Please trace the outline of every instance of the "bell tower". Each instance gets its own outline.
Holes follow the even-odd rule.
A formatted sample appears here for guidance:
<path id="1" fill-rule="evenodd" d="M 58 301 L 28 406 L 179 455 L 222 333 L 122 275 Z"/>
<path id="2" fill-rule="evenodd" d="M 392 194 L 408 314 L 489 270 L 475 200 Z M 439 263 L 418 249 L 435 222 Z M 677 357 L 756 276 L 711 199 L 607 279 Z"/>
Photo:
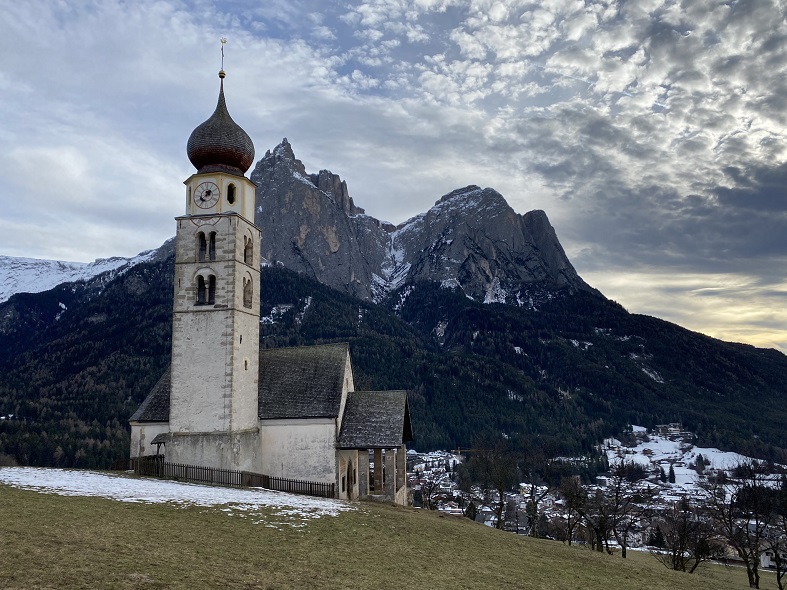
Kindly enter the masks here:
<path id="1" fill-rule="evenodd" d="M 255 158 L 251 138 L 229 117 L 224 94 L 225 71 L 219 71 L 220 85 L 218 102 L 214 113 L 191 133 L 187 145 L 187 155 L 197 171 L 185 181 L 185 214 L 177 218 L 174 291 L 169 438 L 166 461 L 211 467 L 254 471 L 259 444 L 258 412 L 260 256 L 260 229 L 254 224 L 255 184 L 244 176 Z"/>

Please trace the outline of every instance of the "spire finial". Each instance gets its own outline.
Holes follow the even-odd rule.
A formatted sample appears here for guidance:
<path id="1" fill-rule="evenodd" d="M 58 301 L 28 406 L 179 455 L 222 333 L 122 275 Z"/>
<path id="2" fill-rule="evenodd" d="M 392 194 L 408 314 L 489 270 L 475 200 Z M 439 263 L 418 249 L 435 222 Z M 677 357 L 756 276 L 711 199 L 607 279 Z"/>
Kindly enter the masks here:
<path id="1" fill-rule="evenodd" d="M 224 76 L 224 46 L 227 42 L 227 38 L 226 37 L 222 37 L 220 38 L 221 48 L 221 62 L 220 77 L 223 78 Z"/>

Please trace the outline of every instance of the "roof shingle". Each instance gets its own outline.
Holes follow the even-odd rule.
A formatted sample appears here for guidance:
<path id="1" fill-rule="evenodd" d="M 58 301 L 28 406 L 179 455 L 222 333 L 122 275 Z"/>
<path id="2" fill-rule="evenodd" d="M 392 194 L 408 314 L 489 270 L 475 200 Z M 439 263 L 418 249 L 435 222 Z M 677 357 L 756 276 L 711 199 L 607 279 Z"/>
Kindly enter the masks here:
<path id="1" fill-rule="evenodd" d="M 339 447 L 364 449 L 373 448 L 397 448 L 403 443 L 413 439 L 407 400 L 407 391 L 376 391 L 372 392 L 354 392 L 348 393 L 339 441 Z"/>
<path id="2" fill-rule="evenodd" d="M 264 419 L 332 417 L 338 417 L 340 409 L 342 388 L 349 349 L 348 343 L 341 343 L 304 347 L 269 349 L 260 351 L 259 400 L 259 418 Z"/>
<path id="3" fill-rule="evenodd" d="M 137 410 L 128 421 L 149 422 L 169 422 L 171 381 L 171 368 L 169 365 L 165 371 L 146 398 Z"/>

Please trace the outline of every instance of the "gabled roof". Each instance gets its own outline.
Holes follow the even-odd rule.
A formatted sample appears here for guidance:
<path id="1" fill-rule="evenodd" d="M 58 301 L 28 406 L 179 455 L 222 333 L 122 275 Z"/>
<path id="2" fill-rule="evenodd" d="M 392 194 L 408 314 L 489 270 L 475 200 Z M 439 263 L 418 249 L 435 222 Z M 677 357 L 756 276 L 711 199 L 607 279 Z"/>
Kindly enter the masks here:
<path id="1" fill-rule="evenodd" d="M 149 422 L 169 422 L 171 378 L 171 369 L 169 365 L 163 374 L 146 398 L 137 410 L 128 421 Z"/>
<path id="2" fill-rule="evenodd" d="M 259 419 L 338 417 L 340 410 L 342 389 L 349 349 L 348 343 L 340 343 L 305 347 L 270 349 L 260 351 L 259 400 Z"/>
<path id="3" fill-rule="evenodd" d="M 413 439 L 406 391 L 376 391 L 372 392 L 353 392 L 348 394 L 339 439 L 339 447 L 351 449 L 386 448 L 396 448 Z"/>

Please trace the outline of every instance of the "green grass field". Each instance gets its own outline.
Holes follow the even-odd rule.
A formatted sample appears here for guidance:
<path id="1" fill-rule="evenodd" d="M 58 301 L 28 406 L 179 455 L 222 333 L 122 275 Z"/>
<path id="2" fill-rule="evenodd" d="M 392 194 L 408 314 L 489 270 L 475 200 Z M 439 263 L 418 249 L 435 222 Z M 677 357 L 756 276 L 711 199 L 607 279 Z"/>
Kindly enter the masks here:
<path id="1" fill-rule="evenodd" d="M 197 588 L 268 589 L 291 588 L 331 588 L 375 590 L 395 588 L 620 590 L 747 589 L 745 574 L 741 569 L 709 565 L 693 575 L 669 571 L 649 555 L 635 552 L 627 560 L 553 542 L 516 537 L 463 519 L 410 509 L 363 503 L 354 511 L 308 521 L 304 526 L 273 511 L 260 510 L 244 516 L 217 508 L 181 507 L 165 504 L 133 504 L 92 497 L 65 497 L 21 490 L 0 484 L 0 589 L 54 588 L 59 589 L 116 588 L 120 589 Z M 776 588 L 773 575 L 764 572 L 762 588 Z"/>

